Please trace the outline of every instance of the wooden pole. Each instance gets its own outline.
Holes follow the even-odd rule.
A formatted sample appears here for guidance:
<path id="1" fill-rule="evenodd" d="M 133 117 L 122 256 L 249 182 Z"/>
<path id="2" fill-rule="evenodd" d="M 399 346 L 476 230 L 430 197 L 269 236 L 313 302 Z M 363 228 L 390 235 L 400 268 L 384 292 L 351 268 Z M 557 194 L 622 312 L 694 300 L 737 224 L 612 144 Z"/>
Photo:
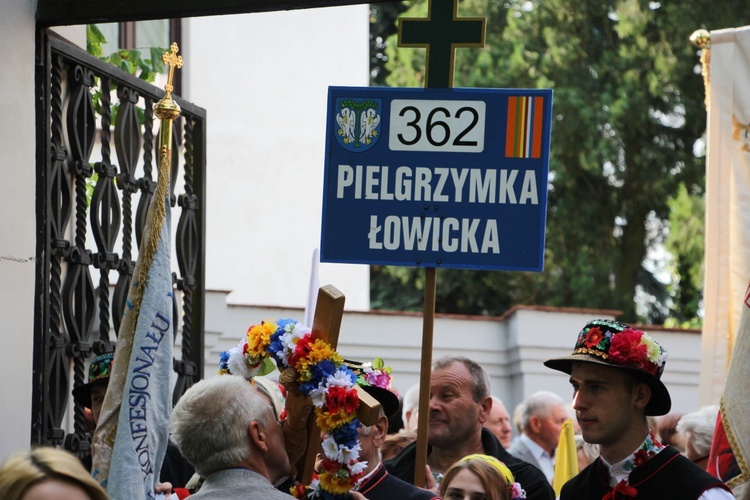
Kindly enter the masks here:
<path id="1" fill-rule="evenodd" d="M 399 18 L 398 47 L 422 47 L 427 49 L 427 58 L 425 70 L 425 88 L 452 88 L 456 47 L 484 47 L 487 20 L 483 18 L 458 18 L 458 0 L 428 0 L 428 14 L 426 18 Z M 436 267 L 425 267 L 425 276 L 422 351 L 420 375 L 420 392 L 414 484 L 422 489 L 425 485 L 425 481 L 429 427 L 429 406 L 435 308 L 436 298 Z"/>
<path id="2" fill-rule="evenodd" d="M 429 412 L 430 386 L 433 340 L 436 294 L 436 280 L 437 268 L 428 266 L 425 270 L 424 304 L 423 321 L 422 346 L 420 377 L 420 393 L 418 409 L 418 429 L 414 481 L 414 485 L 423 488 L 426 483 L 427 444 L 429 429 Z"/>

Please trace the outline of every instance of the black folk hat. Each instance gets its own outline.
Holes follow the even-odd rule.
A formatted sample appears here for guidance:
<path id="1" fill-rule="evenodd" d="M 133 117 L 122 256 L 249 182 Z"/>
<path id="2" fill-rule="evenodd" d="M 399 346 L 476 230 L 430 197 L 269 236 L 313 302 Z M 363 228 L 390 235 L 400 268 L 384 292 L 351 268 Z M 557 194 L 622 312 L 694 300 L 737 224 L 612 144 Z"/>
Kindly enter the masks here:
<path id="1" fill-rule="evenodd" d="M 390 390 L 390 368 L 382 366 L 382 362 L 379 358 L 375 360 L 375 364 L 348 360 L 344 360 L 344 364 L 357 376 L 356 382 L 359 386 L 380 403 L 384 411 L 385 416 L 389 418 L 399 411 L 399 400 L 395 393 Z"/>
<path id="2" fill-rule="evenodd" d="M 652 393 L 651 398 L 645 409 L 645 414 L 655 416 L 667 414 L 671 407 L 671 398 L 666 387 L 660 380 L 664 369 L 667 356 L 667 351 L 645 332 L 631 328 L 627 325 L 611 320 L 594 320 L 585 325 L 579 334 L 572 355 L 545 360 L 544 366 L 570 374 L 573 362 L 588 362 L 624 370 L 634 375 L 636 379 L 649 385 Z"/>
<path id="3" fill-rule="evenodd" d="M 111 375 L 112 366 L 114 357 L 114 353 L 106 353 L 92 359 L 90 363 L 88 375 L 88 382 L 79 386 L 74 388 L 72 392 L 74 399 L 85 407 L 91 408 L 91 390 L 96 385 L 107 384 Z"/>

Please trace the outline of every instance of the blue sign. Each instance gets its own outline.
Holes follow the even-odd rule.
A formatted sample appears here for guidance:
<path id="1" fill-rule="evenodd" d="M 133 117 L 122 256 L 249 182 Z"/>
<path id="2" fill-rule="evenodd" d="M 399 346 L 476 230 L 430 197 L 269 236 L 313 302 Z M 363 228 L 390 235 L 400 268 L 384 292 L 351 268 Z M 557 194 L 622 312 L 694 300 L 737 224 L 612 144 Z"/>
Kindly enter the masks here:
<path id="1" fill-rule="evenodd" d="M 552 102 L 552 89 L 426 89 L 359 87 L 329 87 L 321 251 L 321 262 L 528 271 L 541 271 L 543 267 Z"/>

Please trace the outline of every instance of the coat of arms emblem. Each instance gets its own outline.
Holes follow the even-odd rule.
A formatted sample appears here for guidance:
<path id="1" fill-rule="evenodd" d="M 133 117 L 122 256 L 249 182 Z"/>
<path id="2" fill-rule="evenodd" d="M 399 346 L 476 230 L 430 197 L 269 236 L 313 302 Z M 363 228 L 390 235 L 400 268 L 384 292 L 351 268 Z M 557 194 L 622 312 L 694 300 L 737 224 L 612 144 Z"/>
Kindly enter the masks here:
<path id="1" fill-rule="evenodd" d="M 379 139 L 381 131 L 381 119 L 382 99 L 354 98 L 338 98 L 336 102 L 336 122 L 338 126 L 335 133 L 338 143 L 345 149 L 352 152 L 363 152 L 373 147 Z"/>

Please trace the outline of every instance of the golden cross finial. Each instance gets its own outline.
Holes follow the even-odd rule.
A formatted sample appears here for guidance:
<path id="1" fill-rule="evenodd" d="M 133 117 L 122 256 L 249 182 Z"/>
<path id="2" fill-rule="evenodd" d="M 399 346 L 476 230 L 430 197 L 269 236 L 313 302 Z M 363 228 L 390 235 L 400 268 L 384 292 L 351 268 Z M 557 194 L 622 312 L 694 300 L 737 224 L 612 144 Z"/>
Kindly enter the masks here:
<path id="1" fill-rule="evenodd" d="M 164 88 L 168 97 L 174 89 L 172 84 L 174 73 L 174 67 L 181 68 L 184 62 L 182 56 L 178 56 L 177 53 L 179 50 L 177 43 L 173 42 L 170 47 L 170 52 L 165 52 L 162 57 L 163 63 L 168 64 L 170 68 L 169 72 L 168 81 Z"/>

